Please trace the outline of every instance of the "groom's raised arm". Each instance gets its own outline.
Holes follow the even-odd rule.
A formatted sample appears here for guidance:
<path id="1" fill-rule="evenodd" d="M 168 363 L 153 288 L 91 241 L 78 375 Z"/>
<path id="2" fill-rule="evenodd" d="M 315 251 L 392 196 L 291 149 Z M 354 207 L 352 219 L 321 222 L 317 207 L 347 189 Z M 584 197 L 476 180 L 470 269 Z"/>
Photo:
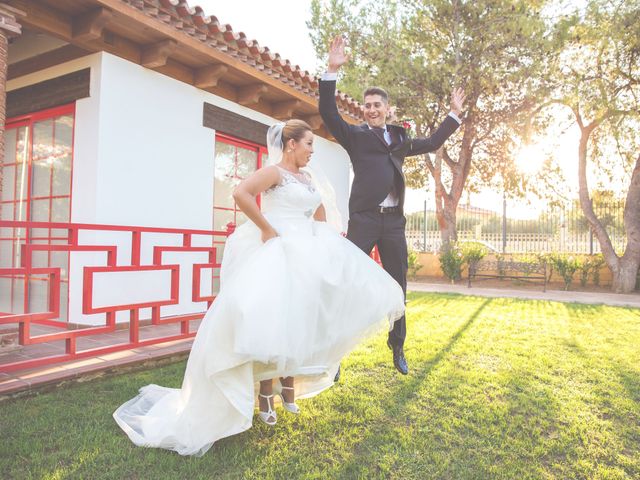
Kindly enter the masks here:
<path id="1" fill-rule="evenodd" d="M 342 36 L 338 36 L 333 39 L 329 49 L 327 72 L 323 75 L 319 85 L 319 111 L 324 123 L 329 131 L 344 148 L 348 151 L 350 150 L 350 129 L 349 124 L 342 119 L 337 107 L 335 95 L 336 91 L 337 73 L 340 68 L 348 61 L 349 56 L 345 51 L 345 41 Z"/>
<path id="2" fill-rule="evenodd" d="M 424 138 L 418 138 L 411 140 L 410 148 L 407 156 L 422 154 L 435 151 L 440 148 L 449 137 L 455 132 L 462 122 L 460 118 L 465 98 L 464 90 L 460 88 L 452 90 L 451 99 L 451 111 L 447 117 L 438 128 L 431 136 Z"/>
<path id="3" fill-rule="evenodd" d="M 433 134 L 428 137 L 421 137 L 415 138 L 410 141 L 410 148 L 407 156 L 417 155 L 432 152 L 438 150 L 451 135 L 456 131 L 460 124 L 459 120 L 455 119 L 450 113 L 447 117 Z"/>
<path id="4" fill-rule="evenodd" d="M 324 123 L 329 131 L 344 148 L 348 151 L 350 146 L 350 132 L 349 125 L 342 118 L 338 110 L 335 97 L 336 83 L 336 79 L 322 79 L 319 83 L 319 111 Z M 325 73 L 324 78 L 331 74 Z"/>

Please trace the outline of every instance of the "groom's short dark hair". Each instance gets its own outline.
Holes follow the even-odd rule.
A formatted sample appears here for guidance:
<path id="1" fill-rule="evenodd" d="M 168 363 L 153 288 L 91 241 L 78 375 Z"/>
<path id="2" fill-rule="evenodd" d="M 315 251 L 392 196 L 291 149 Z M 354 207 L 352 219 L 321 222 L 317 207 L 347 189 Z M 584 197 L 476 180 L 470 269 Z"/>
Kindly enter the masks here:
<path id="1" fill-rule="evenodd" d="M 363 97 L 364 98 L 368 97 L 366 96 L 374 95 L 378 95 L 382 98 L 385 103 L 388 103 L 388 93 L 383 89 L 379 87 L 370 87 L 365 90 Z"/>

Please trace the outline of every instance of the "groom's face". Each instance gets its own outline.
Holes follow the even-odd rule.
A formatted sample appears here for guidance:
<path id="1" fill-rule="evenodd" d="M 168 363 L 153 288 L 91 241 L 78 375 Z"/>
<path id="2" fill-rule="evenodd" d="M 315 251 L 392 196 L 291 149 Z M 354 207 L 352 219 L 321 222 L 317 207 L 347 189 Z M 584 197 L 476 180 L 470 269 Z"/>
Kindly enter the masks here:
<path id="1" fill-rule="evenodd" d="M 374 94 L 372 95 L 368 95 L 364 97 L 364 117 L 369 126 L 374 127 L 384 127 L 389 111 L 389 106 L 387 101 L 378 94 Z"/>

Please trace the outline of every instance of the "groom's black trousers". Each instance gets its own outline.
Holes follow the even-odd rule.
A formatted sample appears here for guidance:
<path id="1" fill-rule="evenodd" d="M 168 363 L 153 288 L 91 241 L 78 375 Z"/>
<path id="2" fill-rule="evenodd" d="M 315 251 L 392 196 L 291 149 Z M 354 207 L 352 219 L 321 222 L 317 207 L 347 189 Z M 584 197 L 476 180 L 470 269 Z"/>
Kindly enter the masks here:
<path id="1" fill-rule="evenodd" d="M 405 232 L 406 219 L 401 212 L 387 213 L 382 213 L 372 210 L 351 213 L 348 225 L 347 238 L 369 256 L 374 246 L 377 245 L 383 267 L 401 286 L 406 297 L 406 276 L 408 268 L 408 256 Z M 389 332 L 389 341 L 394 345 L 403 346 L 406 335 L 406 322 L 404 316 L 395 322 L 394 328 Z"/>

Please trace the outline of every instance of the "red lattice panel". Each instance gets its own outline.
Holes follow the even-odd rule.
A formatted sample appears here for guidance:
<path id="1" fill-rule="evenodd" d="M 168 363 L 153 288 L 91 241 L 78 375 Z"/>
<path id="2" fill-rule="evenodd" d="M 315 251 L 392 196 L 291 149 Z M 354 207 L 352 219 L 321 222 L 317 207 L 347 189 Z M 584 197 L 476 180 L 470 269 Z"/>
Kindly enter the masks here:
<path id="1" fill-rule="evenodd" d="M 65 340 L 65 354 L 0 364 L 0 371 L 12 371 L 45 365 L 163 342 L 192 337 L 196 333 L 190 331 L 190 321 L 202 319 L 204 312 L 161 317 L 161 307 L 179 304 L 180 278 L 180 264 L 162 264 L 163 252 L 207 252 L 208 262 L 192 264 L 192 274 L 191 297 L 193 302 L 206 302 L 209 307 L 215 296 L 200 295 L 201 279 L 201 270 L 207 268 L 217 268 L 215 247 L 191 247 L 192 235 L 211 237 L 212 246 L 214 237 L 228 237 L 227 232 L 99 225 L 60 223 L 0 221 L 0 227 L 17 228 L 52 228 L 68 230 L 68 245 L 44 244 L 21 244 L 22 264 L 19 268 L 0 268 L 0 276 L 24 278 L 25 284 L 32 275 L 48 275 L 48 311 L 0 314 L 0 324 L 18 324 L 20 344 L 25 346 L 41 343 Z M 82 279 L 82 313 L 86 315 L 95 314 L 105 314 L 106 320 L 103 325 L 72 328 L 64 321 L 60 321 L 60 268 L 34 268 L 32 264 L 33 253 L 38 251 L 93 252 L 106 252 L 106 265 L 84 265 Z M 149 271 L 170 271 L 170 294 L 168 298 L 131 303 L 95 306 L 93 302 L 94 294 L 94 275 L 100 274 Z M 80 231 L 105 232 L 125 232 L 130 233 L 131 265 L 116 265 L 118 245 L 82 245 L 78 241 Z M 116 315 L 117 311 L 129 311 L 129 341 L 108 346 L 77 351 L 75 342 L 79 338 L 116 332 Z M 153 245 L 152 265 L 141 265 L 141 240 L 144 233 L 181 234 L 183 246 L 171 246 Z M 140 341 L 140 311 L 144 308 L 152 308 L 152 325 L 179 323 L 181 332 L 177 335 L 160 336 Z M 61 331 L 31 336 L 31 327 L 34 323 L 60 329 Z"/>

